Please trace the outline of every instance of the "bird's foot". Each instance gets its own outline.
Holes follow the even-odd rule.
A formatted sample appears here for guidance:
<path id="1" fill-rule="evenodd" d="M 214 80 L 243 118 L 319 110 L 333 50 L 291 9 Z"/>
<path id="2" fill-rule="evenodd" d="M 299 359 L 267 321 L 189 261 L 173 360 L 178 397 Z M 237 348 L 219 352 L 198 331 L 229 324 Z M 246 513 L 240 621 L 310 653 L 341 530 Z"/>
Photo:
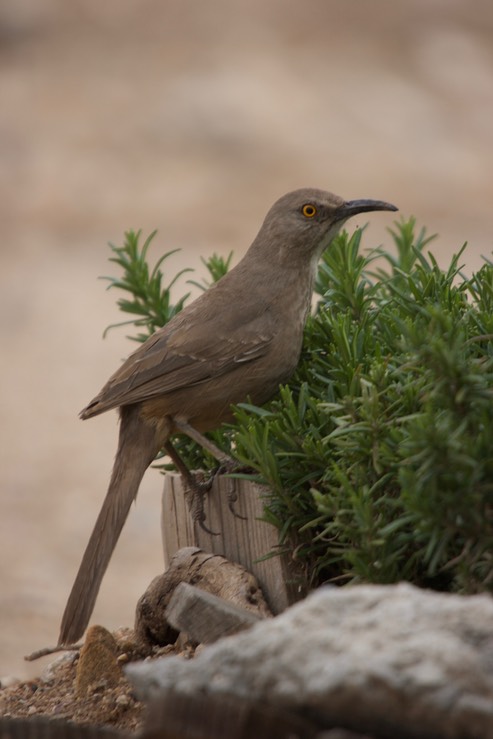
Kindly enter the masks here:
<path id="1" fill-rule="evenodd" d="M 213 480 L 219 475 L 226 475 L 239 472 L 248 469 L 232 458 L 229 458 L 220 464 L 213 473 Z M 230 480 L 230 482 L 227 493 L 228 508 L 233 516 L 242 520 L 247 520 L 247 517 L 240 514 L 235 510 L 235 504 L 238 500 L 238 495 L 234 480 Z"/>
<path id="2" fill-rule="evenodd" d="M 228 490 L 227 497 L 228 507 L 232 515 L 237 518 L 243 520 L 248 520 L 247 517 L 239 513 L 235 509 L 235 505 L 238 500 L 238 494 L 235 486 L 233 482 L 231 482 Z"/>
<path id="3" fill-rule="evenodd" d="M 205 522 L 206 518 L 204 507 L 204 496 L 209 493 L 213 480 L 213 476 L 205 481 L 201 473 L 192 474 L 174 448 L 169 440 L 164 447 L 166 451 L 174 463 L 181 476 L 184 488 L 184 497 L 192 518 L 193 522 L 198 524 L 200 528 L 209 534 L 215 536 L 219 534 L 214 532 L 206 526 Z"/>
<path id="4" fill-rule="evenodd" d="M 184 496 L 193 522 L 198 524 L 201 529 L 212 536 L 217 536 L 219 532 L 214 532 L 205 524 L 206 516 L 204 506 L 204 498 L 209 492 L 212 485 L 213 479 L 203 480 L 199 479 L 199 475 L 194 475 L 190 473 L 181 476 L 184 482 Z"/>

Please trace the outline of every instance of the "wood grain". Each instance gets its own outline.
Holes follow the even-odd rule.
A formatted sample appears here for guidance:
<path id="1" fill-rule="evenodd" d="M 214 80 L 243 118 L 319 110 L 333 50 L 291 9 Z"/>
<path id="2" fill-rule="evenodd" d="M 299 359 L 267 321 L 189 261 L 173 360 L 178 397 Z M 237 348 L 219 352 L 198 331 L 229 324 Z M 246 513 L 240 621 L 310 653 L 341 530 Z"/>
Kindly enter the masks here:
<path id="1" fill-rule="evenodd" d="M 262 520 L 264 504 L 262 498 L 267 490 L 252 482 L 217 476 L 205 501 L 206 524 L 214 532 L 219 532 L 215 536 L 208 533 L 192 521 L 185 502 L 182 482 L 179 475 L 170 473 L 165 476 L 162 506 L 162 531 L 165 567 L 169 566 L 170 558 L 182 547 L 196 546 L 207 552 L 224 555 L 227 559 L 242 565 L 258 579 L 266 599 L 273 613 L 277 614 L 306 595 L 306 581 L 300 567 L 285 555 L 279 555 L 278 532 L 276 528 Z M 245 518 L 232 515 L 228 505 L 228 495 L 233 487 L 238 499 L 234 506 L 236 513 Z"/>

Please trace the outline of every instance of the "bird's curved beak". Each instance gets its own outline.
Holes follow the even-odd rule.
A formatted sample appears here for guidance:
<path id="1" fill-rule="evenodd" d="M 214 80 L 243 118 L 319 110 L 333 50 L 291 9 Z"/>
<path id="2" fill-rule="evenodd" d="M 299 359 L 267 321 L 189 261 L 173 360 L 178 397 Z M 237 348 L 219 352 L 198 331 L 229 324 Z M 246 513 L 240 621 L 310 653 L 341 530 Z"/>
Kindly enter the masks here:
<path id="1" fill-rule="evenodd" d="M 355 200 L 347 201 L 335 211 L 334 215 L 336 220 L 343 220 L 360 213 L 374 211 L 398 211 L 397 207 L 389 203 L 382 201 L 367 199 L 359 199 Z"/>

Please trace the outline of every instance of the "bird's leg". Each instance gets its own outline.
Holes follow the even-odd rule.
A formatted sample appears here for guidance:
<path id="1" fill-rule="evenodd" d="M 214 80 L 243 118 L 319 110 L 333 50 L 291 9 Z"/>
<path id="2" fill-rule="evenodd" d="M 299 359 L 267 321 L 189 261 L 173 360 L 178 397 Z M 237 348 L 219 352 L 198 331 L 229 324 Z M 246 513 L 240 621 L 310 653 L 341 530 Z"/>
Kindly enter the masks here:
<path id="1" fill-rule="evenodd" d="M 180 474 L 185 484 L 185 498 L 193 521 L 197 523 L 203 530 L 213 536 L 218 535 L 218 532 L 214 532 L 205 525 L 204 496 L 209 490 L 212 484 L 212 478 L 206 482 L 199 482 L 190 471 L 169 440 L 165 443 L 164 448 Z"/>
<path id="2" fill-rule="evenodd" d="M 186 422 L 175 418 L 174 421 L 176 428 L 181 432 L 189 437 L 207 451 L 218 460 L 219 466 L 214 475 L 214 477 L 222 471 L 230 472 L 238 467 L 238 463 L 230 456 L 225 453 L 216 445 L 196 429 Z M 234 484 L 231 485 L 227 495 L 228 506 L 231 513 L 236 517 L 245 520 L 245 517 L 237 513 L 234 509 L 234 505 L 238 498 Z"/>
<path id="3" fill-rule="evenodd" d="M 187 422 L 174 418 L 173 420 L 176 428 L 182 433 L 186 435 L 211 454 L 216 459 L 217 459 L 221 466 L 234 468 L 237 465 L 234 459 L 223 451 L 215 444 L 189 424 Z"/>

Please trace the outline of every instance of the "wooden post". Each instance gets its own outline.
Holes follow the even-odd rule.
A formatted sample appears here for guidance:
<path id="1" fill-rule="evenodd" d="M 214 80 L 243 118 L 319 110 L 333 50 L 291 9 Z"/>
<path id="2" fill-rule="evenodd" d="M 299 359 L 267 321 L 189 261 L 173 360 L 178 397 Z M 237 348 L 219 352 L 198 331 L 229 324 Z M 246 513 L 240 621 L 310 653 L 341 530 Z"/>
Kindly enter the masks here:
<path id="1" fill-rule="evenodd" d="M 243 566 L 255 576 L 273 613 L 277 614 L 306 594 L 306 581 L 300 568 L 284 555 L 276 555 L 263 560 L 270 553 L 278 551 L 278 530 L 260 519 L 263 515 L 262 487 L 245 480 L 236 480 L 217 476 L 205 500 L 206 524 L 216 535 L 209 534 L 192 521 L 185 502 L 182 481 L 178 474 L 168 473 L 165 478 L 162 507 L 162 529 L 165 569 L 169 566 L 170 558 L 182 547 L 194 546 L 211 553 L 221 555 Z M 233 508 L 242 518 L 232 515 L 228 505 L 228 495 L 233 490 L 238 496 Z"/>

